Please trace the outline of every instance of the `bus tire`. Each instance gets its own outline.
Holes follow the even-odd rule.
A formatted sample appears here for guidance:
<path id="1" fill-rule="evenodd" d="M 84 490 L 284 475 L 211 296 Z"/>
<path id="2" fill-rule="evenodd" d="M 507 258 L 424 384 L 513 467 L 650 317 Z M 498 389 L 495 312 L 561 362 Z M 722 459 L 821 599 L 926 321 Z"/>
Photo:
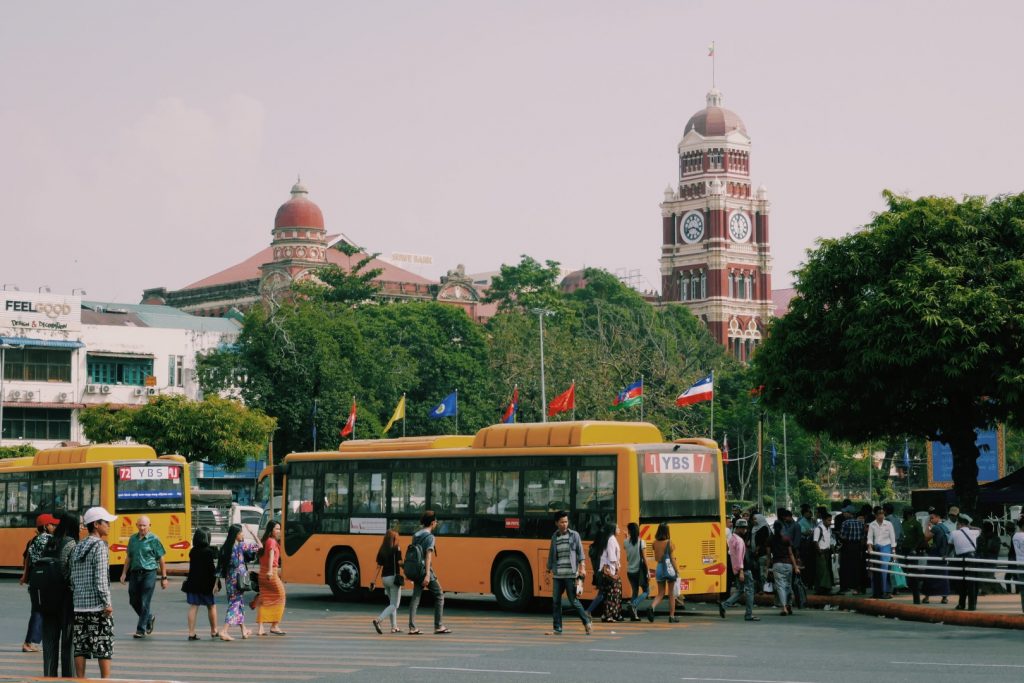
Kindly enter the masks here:
<path id="1" fill-rule="evenodd" d="M 360 583 L 360 573 L 358 560 L 354 553 L 348 550 L 344 550 L 334 555 L 329 564 L 327 582 L 336 598 L 344 600 L 355 600 L 362 596 L 362 589 Z"/>
<path id="2" fill-rule="evenodd" d="M 525 611 L 531 603 L 533 596 L 533 577 L 528 563 L 521 555 L 510 555 L 501 559 L 496 566 L 494 574 L 494 593 L 500 608 L 506 611 Z"/>

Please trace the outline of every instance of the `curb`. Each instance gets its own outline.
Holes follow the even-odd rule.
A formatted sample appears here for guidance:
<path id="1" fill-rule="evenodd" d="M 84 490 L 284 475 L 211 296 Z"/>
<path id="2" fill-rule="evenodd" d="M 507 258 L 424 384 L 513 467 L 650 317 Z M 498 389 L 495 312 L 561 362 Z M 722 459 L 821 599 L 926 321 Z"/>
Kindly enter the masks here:
<path id="1" fill-rule="evenodd" d="M 1024 614 L 983 613 L 934 608 L 918 605 L 910 605 L 884 600 L 878 600 L 844 596 L 807 595 L 807 599 L 809 607 L 823 607 L 830 604 L 843 609 L 871 615 L 883 616 L 909 621 L 979 627 L 1024 630 Z M 774 597 L 770 594 L 755 596 L 756 605 L 770 607 L 774 606 Z"/>

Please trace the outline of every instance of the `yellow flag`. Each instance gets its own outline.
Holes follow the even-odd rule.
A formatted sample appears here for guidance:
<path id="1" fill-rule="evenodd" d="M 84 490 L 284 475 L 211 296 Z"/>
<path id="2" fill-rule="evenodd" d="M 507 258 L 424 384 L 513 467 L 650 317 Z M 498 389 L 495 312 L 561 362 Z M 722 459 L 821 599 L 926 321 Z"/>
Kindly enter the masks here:
<path id="1" fill-rule="evenodd" d="M 385 434 L 389 431 L 395 422 L 401 419 L 405 419 L 405 396 L 403 395 L 399 401 L 391 418 L 385 427 L 382 433 Z"/>

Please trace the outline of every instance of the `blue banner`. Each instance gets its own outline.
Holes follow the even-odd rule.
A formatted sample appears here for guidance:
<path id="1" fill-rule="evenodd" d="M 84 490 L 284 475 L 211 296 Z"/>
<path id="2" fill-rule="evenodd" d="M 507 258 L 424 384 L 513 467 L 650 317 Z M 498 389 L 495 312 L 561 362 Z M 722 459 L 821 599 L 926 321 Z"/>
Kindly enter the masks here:
<path id="1" fill-rule="evenodd" d="M 976 443 L 979 449 L 979 456 L 977 461 L 979 470 L 978 477 L 979 484 L 1000 479 L 998 443 L 998 436 L 996 428 L 988 430 L 976 430 L 977 436 Z M 932 441 L 931 446 L 931 470 L 930 485 L 952 484 L 952 467 L 953 461 L 952 452 L 948 444 Z"/>

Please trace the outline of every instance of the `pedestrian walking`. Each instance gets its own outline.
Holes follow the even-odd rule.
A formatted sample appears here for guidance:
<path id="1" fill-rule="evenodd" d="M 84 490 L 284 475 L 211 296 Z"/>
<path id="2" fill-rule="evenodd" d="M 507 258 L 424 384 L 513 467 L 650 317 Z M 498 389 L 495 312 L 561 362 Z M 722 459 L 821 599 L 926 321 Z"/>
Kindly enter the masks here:
<path id="1" fill-rule="evenodd" d="M 35 563 L 39 559 L 57 524 L 57 519 L 47 512 L 38 516 L 36 520 L 36 535 L 27 543 L 23 553 L 23 572 L 19 580 L 19 585 L 28 585 L 28 592 L 30 599 L 30 615 L 25 638 L 22 647 L 22 652 L 41 652 L 43 616 L 39 608 L 38 590 L 33 590 L 29 583 L 29 575 Z"/>
<path id="2" fill-rule="evenodd" d="M 618 526 L 613 522 L 608 524 L 604 531 L 606 538 L 599 562 L 599 571 L 601 579 L 602 591 L 605 597 L 605 608 L 602 622 L 616 622 L 624 620 L 621 613 L 622 583 L 619 575 L 621 567 L 621 549 L 617 537 L 620 531 Z"/>
<path id="3" fill-rule="evenodd" d="M 261 636 L 267 633 L 274 635 L 287 635 L 279 626 L 283 618 L 286 601 L 286 595 L 284 585 L 279 575 L 281 554 L 280 545 L 281 527 L 277 521 L 270 520 L 261 540 L 262 546 L 258 552 L 259 564 L 259 591 L 253 603 L 257 613 L 256 617 L 258 629 L 256 634 Z M 269 631 L 264 631 L 264 624 L 270 624 Z"/>
<path id="4" fill-rule="evenodd" d="M 138 532 L 129 538 L 124 566 L 120 580 L 122 584 L 128 583 L 130 605 L 138 616 L 134 638 L 141 639 L 153 633 L 156 618 L 151 611 L 151 600 L 158 579 L 162 590 L 167 590 L 168 579 L 164 557 L 165 549 L 159 538 L 152 532 L 150 519 L 144 515 L 138 518 L 136 525 Z"/>
<path id="5" fill-rule="evenodd" d="M 923 529 L 912 509 L 908 508 L 903 511 L 902 537 L 899 543 L 900 553 L 905 556 L 904 565 L 908 587 L 913 595 L 913 604 L 920 604 L 923 581 L 919 578 L 911 575 L 920 573 L 924 565 L 919 558 L 925 554 L 927 547 Z"/>
<path id="6" fill-rule="evenodd" d="M 1011 544 L 1014 551 L 1015 557 L 1024 560 L 1024 516 L 1016 524 L 1016 530 L 1011 539 Z M 1024 589 L 1018 586 L 1018 591 L 1021 597 L 1021 607 L 1023 613 L 1024 611 Z M 1014 575 L 1017 581 L 1024 581 L 1024 570 L 1020 570 Z"/>
<path id="7" fill-rule="evenodd" d="M 252 586 L 247 563 L 255 558 L 260 546 L 256 543 L 244 541 L 242 525 L 233 523 L 228 530 L 226 539 L 219 552 L 218 571 L 224 585 L 228 604 L 224 623 L 217 635 L 222 641 L 230 641 L 234 639 L 229 633 L 230 626 L 239 626 L 241 638 L 246 639 L 251 636 L 251 631 L 245 627 L 244 602 L 244 594 Z"/>
<path id="8" fill-rule="evenodd" d="M 754 564 L 752 554 L 748 552 L 746 545 L 746 534 L 749 528 L 747 520 L 739 519 L 734 523 L 733 535 L 728 539 L 728 553 L 735 578 L 736 591 L 729 596 L 725 601 L 718 604 L 720 618 L 726 618 L 726 608 L 733 606 L 742 598 L 744 599 L 746 621 L 760 621 L 759 617 L 753 615 L 754 588 L 752 568 Z"/>
<path id="9" fill-rule="evenodd" d="M 389 601 L 388 605 L 372 623 L 374 628 L 379 635 L 383 633 L 381 626 L 385 618 L 390 619 L 391 633 L 400 633 L 397 622 L 402 590 L 405 581 L 401 573 L 402 554 L 397 531 L 389 528 L 386 532 L 376 557 L 377 569 L 375 576 L 371 581 L 370 589 L 373 590 L 377 577 L 381 578 L 383 590 Z"/>
<path id="10" fill-rule="evenodd" d="M 220 589 L 220 580 L 217 575 L 216 566 L 216 552 L 210 545 L 210 533 L 204 528 L 199 528 L 194 533 L 189 558 L 188 575 L 182 585 L 182 591 L 186 593 L 186 601 L 189 606 L 187 621 L 189 641 L 196 641 L 200 639 L 196 632 L 196 621 L 199 607 L 206 607 L 209 622 L 211 639 L 218 636 L 217 613 L 215 595 Z"/>
<path id="11" fill-rule="evenodd" d="M 46 585 L 40 588 L 39 600 L 42 619 L 43 676 L 58 677 L 58 664 L 60 664 L 60 677 L 74 677 L 74 665 L 72 639 L 74 608 L 71 587 L 71 555 L 80 536 L 80 522 L 77 516 L 68 512 L 60 512 L 54 517 L 58 520 L 54 532 L 43 551 L 43 558 L 49 559 L 55 566 L 44 574 Z"/>
<path id="12" fill-rule="evenodd" d="M 448 634 L 452 631 L 443 624 L 444 595 L 434 569 L 434 560 L 437 555 L 436 542 L 433 532 L 437 524 L 436 515 L 433 510 L 426 510 L 421 517 L 421 529 L 414 534 L 411 540 L 409 552 L 422 553 L 424 568 L 424 574 L 421 580 L 414 582 L 414 588 L 410 603 L 409 622 L 408 634 L 417 635 L 421 633 L 415 624 L 416 613 L 419 605 L 423 590 L 429 589 L 434 599 L 434 634 Z"/>
<path id="13" fill-rule="evenodd" d="M 794 575 L 799 575 L 800 573 L 789 537 L 782 532 L 782 522 L 777 519 L 769 546 L 768 555 L 768 562 L 778 602 L 781 608 L 781 616 L 792 615 L 792 580 Z"/>
<path id="14" fill-rule="evenodd" d="M 884 508 L 877 505 L 873 510 L 874 520 L 868 525 L 867 534 L 867 544 L 876 554 L 872 556 L 876 563 L 872 563 L 873 570 L 872 587 L 872 598 L 877 599 L 892 599 L 890 567 L 892 553 L 897 541 L 896 532 L 891 522 L 886 518 Z"/>
<path id="15" fill-rule="evenodd" d="M 942 605 L 948 603 L 948 596 L 950 592 L 949 580 L 947 575 L 945 559 L 949 552 L 949 532 L 938 511 L 933 508 L 929 510 L 929 519 L 928 524 L 924 531 L 925 539 L 929 544 L 927 556 L 936 560 L 928 562 L 926 573 L 933 578 L 925 579 L 923 603 L 928 604 L 931 596 L 936 595 L 941 596 Z"/>
<path id="16" fill-rule="evenodd" d="M 561 510 L 554 514 L 556 530 L 551 539 L 545 573 L 552 575 L 552 609 L 553 627 L 552 634 L 561 634 L 563 626 L 562 611 L 562 593 L 566 594 L 571 606 L 580 618 L 587 636 L 592 633 L 592 621 L 583 608 L 578 598 L 577 581 L 584 581 L 586 577 L 586 568 L 581 538 L 578 532 L 569 528 L 569 519 L 567 511 Z"/>
<path id="17" fill-rule="evenodd" d="M 110 587 L 109 550 L 105 540 L 109 535 L 111 523 L 118 518 L 102 507 L 91 507 L 82 516 L 89 536 L 76 545 L 71 555 L 71 577 L 74 611 L 73 641 L 76 677 L 85 679 L 87 659 L 97 659 L 101 678 L 110 678 L 113 652 L 114 633 L 113 611 Z"/>
<path id="18" fill-rule="evenodd" d="M 832 550 L 832 531 L 831 527 L 832 515 L 822 510 L 819 520 L 812 533 L 811 544 L 816 552 L 814 567 L 815 575 L 814 582 L 816 593 L 823 595 L 831 595 L 835 579 L 833 575 Z"/>
<path id="19" fill-rule="evenodd" d="M 629 605 L 630 621 L 641 621 L 637 609 L 642 602 L 649 594 L 649 572 L 644 555 L 646 545 L 639 533 L 639 526 L 635 521 L 627 524 L 627 537 L 623 544 L 626 556 L 627 575 L 631 588 L 631 597 Z"/>
<path id="20" fill-rule="evenodd" d="M 675 548 L 670 537 L 670 530 L 667 523 L 662 522 L 657 529 L 653 546 L 656 563 L 656 581 L 658 585 L 658 594 L 653 601 L 647 612 L 647 617 L 650 622 L 654 621 L 657 607 L 664 598 L 669 597 L 669 623 L 677 623 L 678 619 L 675 615 L 678 580 L 677 562 L 674 557 Z"/>
<path id="21" fill-rule="evenodd" d="M 966 513 L 959 513 L 957 520 L 957 528 L 952 537 L 952 542 L 955 554 L 960 561 L 960 581 L 958 593 L 958 602 L 956 609 L 960 610 L 975 611 L 977 607 L 978 587 L 976 570 L 979 565 L 971 560 L 977 557 L 978 540 L 982 531 L 971 527 L 972 518 Z"/>

